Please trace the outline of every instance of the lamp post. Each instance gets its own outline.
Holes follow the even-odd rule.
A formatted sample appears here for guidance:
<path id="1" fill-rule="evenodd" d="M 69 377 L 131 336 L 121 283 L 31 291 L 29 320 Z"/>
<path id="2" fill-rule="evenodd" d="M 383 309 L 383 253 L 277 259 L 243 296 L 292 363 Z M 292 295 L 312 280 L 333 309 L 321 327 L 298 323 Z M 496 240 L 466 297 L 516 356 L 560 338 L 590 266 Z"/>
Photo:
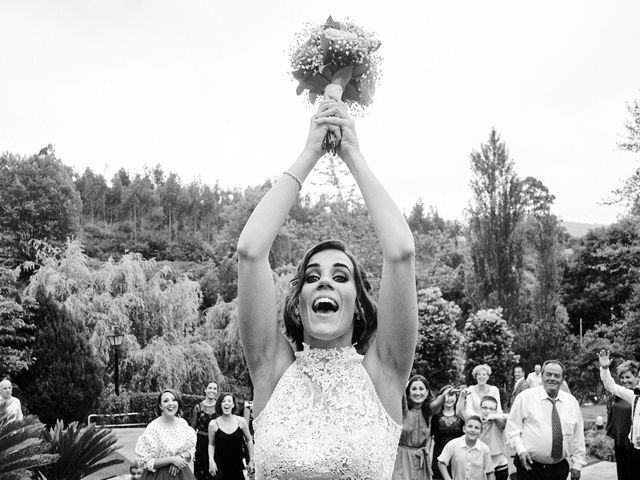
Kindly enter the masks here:
<path id="1" fill-rule="evenodd" d="M 119 347 L 123 340 L 124 335 L 120 334 L 119 332 L 115 331 L 113 334 L 107 335 L 108 341 L 110 345 L 114 347 L 115 355 L 115 373 L 114 377 L 115 381 L 115 392 L 118 397 L 119 395 L 119 375 L 118 377 L 119 369 L 119 362 L 118 355 Z"/>

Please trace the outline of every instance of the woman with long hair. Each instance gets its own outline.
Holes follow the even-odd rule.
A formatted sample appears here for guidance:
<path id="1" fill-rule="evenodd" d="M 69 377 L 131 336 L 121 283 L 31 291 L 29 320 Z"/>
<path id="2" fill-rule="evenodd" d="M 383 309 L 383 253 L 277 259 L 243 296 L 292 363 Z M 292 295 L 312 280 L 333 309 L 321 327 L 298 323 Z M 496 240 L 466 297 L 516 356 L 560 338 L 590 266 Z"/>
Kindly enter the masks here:
<path id="1" fill-rule="evenodd" d="M 212 381 L 208 383 L 205 389 L 205 398 L 194 407 L 191 419 L 191 425 L 197 433 L 197 439 L 194 464 L 194 473 L 197 480 L 211 480 L 211 476 L 209 472 L 208 449 L 209 440 L 208 439 L 208 428 L 210 421 L 214 419 L 217 415 L 215 410 L 218 393 L 218 387 L 217 383 Z"/>
<path id="2" fill-rule="evenodd" d="M 265 195 L 254 210 L 238 240 L 238 298 L 240 334 L 254 389 L 256 479 L 279 478 L 335 478 L 388 479 L 392 473 L 402 419 L 401 401 L 412 364 L 417 334 L 417 312 L 413 237 L 404 217 L 369 167 L 361 153 L 353 122 L 341 101 L 325 100 L 312 118 L 305 146 L 299 157 Z M 348 168 L 363 196 L 383 254 L 383 267 L 377 306 L 363 268 L 341 241 L 326 241 L 319 243 L 305 254 L 292 280 L 284 311 L 284 336 L 278 325 L 276 291 L 269 261 L 270 248 L 297 197 L 304 181 L 323 154 L 322 140 L 330 130 L 340 141 L 337 153 Z"/>
<path id="3" fill-rule="evenodd" d="M 172 389 L 164 389 L 157 398 L 156 407 L 159 416 L 148 425 L 137 441 L 135 451 L 138 465 L 143 466 L 145 470 L 142 476 L 142 480 L 196 480 L 189 467 L 189 463 L 193 460 L 195 454 L 196 436 L 195 432 L 184 419 L 180 417 L 184 409 L 184 405 L 178 392 Z"/>
<path id="4" fill-rule="evenodd" d="M 245 480 L 244 472 L 245 468 L 244 459 L 245 448 L 249 456 L 247 469 L 250 474 L 253 470 L 253 443 L 247 422 L 243 417 L 235 415 L 236 403 L 234 396 L 230 393 L 223 393 L 218 398 L 215 406 L 218 416 L 209 423 L 209 443 L 208 447 L 209 467 L 209 472 L 217 480 Z"/>

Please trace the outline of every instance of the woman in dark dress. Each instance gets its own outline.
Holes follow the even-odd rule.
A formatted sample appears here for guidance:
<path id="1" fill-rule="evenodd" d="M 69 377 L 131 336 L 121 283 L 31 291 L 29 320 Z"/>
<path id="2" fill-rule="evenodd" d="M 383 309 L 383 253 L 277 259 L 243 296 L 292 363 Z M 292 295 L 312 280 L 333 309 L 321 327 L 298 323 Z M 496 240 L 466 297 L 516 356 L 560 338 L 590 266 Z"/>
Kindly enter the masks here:
<path id="1" fill-rule="evenodd" d="M 629 432 L 631 428 L 632 418 L 631 412 L 632 408 L 631 404 L 617 396 L 611 395 L 607 408 L 608 416 L 606 430 L 608 436 L 614 438 L 614 450 L 616 458 L 617 480 L 630 480 L 638 478 L 637 469 L 640 464 L 640 450 L 634 448 L 629 439 Z M 626 361 L 618 366 L 617 371 L 620 383 L 624 388 L 633 389 L 639 385 L 639 364 L 634 361 Z"/>
<path id="2" fill-rule="evenodd" d="M 216 480 L 245 480 L 244 471 L 244 449 L 248 450 L 249 458 L 247 468 L 250 473 L 253 469 L 253 444 L 246 419 L 234 414 L 236 401 L 231 393 L 223 393 L 218 398 L 216 405 L 216 412 L 219 416 L 209 423 L 209 445 L 208 449 L 209 465 L 209 471 Z"/>
<path id="3" fill-rule="evenodd" d="M 205 399 L 194 407 L 191 419 L 191 425 L 196 431 L 197 435 L 197 439 L 194 464 L 194 473 L 197 480 L 211 480 L 212 477 L 209 473 L 208 450 L 208 428 L 210 421 L 216 418 L 215 408 L 218 391 L 218 385 L 214 382 L 210 382 L 205 389 Z"/>
<path id="4" fill-rule="evenodd" d="M 431 432 L 434 442 L 432 467 L 434 479 L 443 479 L 437 464 L 437 459 L 448 442 L 453 439 L 463 435 L 463 402 L 458 402 L 458 392 L 450 386 L 446 386 L 440 389 L 439 397 L 444 397 L 444 404 L 441 411 L 435 414 L 431 418 Z"/>

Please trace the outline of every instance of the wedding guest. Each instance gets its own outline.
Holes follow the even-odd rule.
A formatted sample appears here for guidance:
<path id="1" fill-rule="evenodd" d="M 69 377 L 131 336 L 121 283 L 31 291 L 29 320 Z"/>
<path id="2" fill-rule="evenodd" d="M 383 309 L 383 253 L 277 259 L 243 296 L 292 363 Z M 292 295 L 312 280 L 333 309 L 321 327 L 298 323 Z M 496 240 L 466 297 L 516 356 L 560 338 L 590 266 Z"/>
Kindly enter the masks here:
<path id="1" fill-rule="evenodd" d="M 463 435 L 464 419 L 464 402 L 458 401 L 460 389 L 454 389 L 451 385 L 440 388 L 439 397 L 443 397 L 443 405 L 441 410 L 432 416 L 431 425 L 431 431 L 433 438 L 433 453 L 432 470 L 434 479 L 442 479 L 437 459 L 446 444 L 450 441 Z M 451 475 L 450 467 L 448 467 L 449 474 Z"/>
<path id="2" fill-rule="evenodd" d="M 638 379 L 639 365 L 634 361 L 626 361 L 618 366 L 617 372 L 621 385 L 617 385 L 611 376 L 609 369 L 611 363 L 610 352 L 602 350 L 599 352 L 600 374 L 605 388 L 614 395 L 611 406 L 608 410 L 607 435 L 613 437 L 618 480 L 626 480 L 637 479 L 640 462 L 640 415 L 638 411 L 638 400 L 640 393 L 638 389 Z"/>
<path id="3" fill-rule="evenodd" d="M 244 456 L 245 449 L 248 453 L 249 459 L 246 469 L 250 475 L 253 471 L 253 443 L 246 420 L 242 417 L 234 414 L 236 406 L 235 398 L 229 393 L 222 393 L 216 403 L 216 409 L 217 417 L 209 423 L 209 443 L 208 447 L 209 471 L 216 479 L 227 480 L 245 480 L 244 469 L 245 471 Z"/>
<path id="4" fill-rule="evenodd" d="M 440 472 L 444 480 L 495 480 L 494 469 L 489 449 L 479 438 L 482 428 L 482 419 L 476 415 L 472 415 L 466 418 L 464 429 L 464 436 L 454 439 L 447 443 L 438 458 Z M 452 475 L 450 475 L 447 468 L 450 464 Z"/>
<path id="5" fill-rule="evenodd" d="M 132 463 L 129 468 L 129 474 L 127 474 L 109 478 L 108 480 L 140 480 L 144 472 L 144 469 L 135 463 Z"/>
<path id="6" fill-rule="evenodd" d="M 582 467 L 586 464 L 583 420 L 579 405 L 576 398 L 560 389 L 564 376 L 564 367 L 558 360 L 547 360 L 541 368 L 542 385 L 528 389 L 517 396 L 509 414 L 505 431 L 507 439 L 514 446 L 517 455 L 513 458 L 519 480 L 565 480 L 570 472 L 572 480 L 579 480 Z"/>
<path id="7" fill-rule="evenodd" d="M 534 367 L 534 371 L 529 373 L 526 380 L 528 384 L 531 388 L 539 386 L 542 384 L 541 369 L 541 365 L 539 364 L 535 364 Z"/>
<path id="8" fill-rule="evenodd" d="M 215 381 L 209 382 L 205 390 L 205 398 L 194 407 L 191 420 L 191 425 L 196 431 L 197 435 L 197 439 L 194 464 L 194 474 L 197 480 L 211 480 L 212 478 L 209 472 L 208 447 L 209 442 L 208 437 L 208 428 L 210 421 L 217 416 L 215 409 L 218 392 L 218 386 Z"/>
<path id="9" fill-rule="evenodd" d="M 403 404 L 403 421 L 399 444 L 392 477 L 393 480 L 430 480 L 432 476 L 429 454 L 431 433 L 430 432 L 431 407 L 432 397 L 426 378 L 420 375 L 415 375 L 409 380 L 405 393 L 406 405 Z"/>
<path id="10" fill-rule="evenodd" d="M 491 396 L 484 396 L 481 401 L 481 409 L 482 429 L 479 439 L 488 446 L 493 464 L 495 477 L 496 480 L 507 480 L 509 475 L 508 470 L 508 461 L 506 455 L 506 447 L 504 439 L 504 431 L 506 423 L 506 416 L 502 413 L 498 413 L 497 408 L 497 402 L 495 398 Z"/>
<path id="11" fill-rule="evenodd" d="M 514 368 L 514 385 L 511 393 L 509 397 L 507 405 L 510 407 L 513 403 L 514 400 L 517 395 L 528 388 L 529 388 L 529 384 L 527 382 L 524 377 L 524 370 L 522 366 L 516 365 Z"/>
<path id="12" fill-rule="evenodd" d="M 360 150 L 354 123 L 342 101 L 326 100 L 312 118 L 306 143 L 300 156 L 264 196 L 251 215 L 238 240 L 238 298 L 240 334 L 254 389 L 255 466 L 257 480 L 272 478 L 347 478 L 388 479 L 392 474 L 402 422 L 401 401 L 411 368 L 417 335 L 417 312 L 413 237 L 404 217 L 367 164 Z M 321 242 L 305 254 L 291 282 L 284 309 L 285 338 L 281 333 L 277 316 L 276 290 L 269 262 L 269 250 L 296 199 L 304 181 L 323 154 L 322 142 L 329 130 L 341 141 L 336 152 L 348 168 L 363 196 L 383 255 L 382 275 L 377 307 L 365 271 L 341 241 L 329 240 Z"/>
<path id="13" fill-rule="evenodd" d="M 461 392 L 461 396 L 465 403 L 465 416 L 476 415 L 481 416 L 481 399 L 486 396 L 491 396 L 495 398 L 498 406 L 498 413 L 501 414 L 503 413 L 500 400 L 500 394 L 497 387 L 487 383 L 492 372 L 491 367 L 485 364 L 481 364 L 474 367 L 472 371 L 472 377 L 476 380 L 476 384 L 469 387 Z"/>
<path id="14" fill-rule="evenodd" d="M 196 433 L 180 415 L 183 411 L 184 405 L 178 392 L 172 389 L 165 389 L 159 394 L 156 405 L 156 409 L 159 416 L 148 425 L 136 443 L 135 452 L 138 464 L 144 467 L 145 471 L 142 477 L 146 480 L 196 480 L 188 465 L 195 455 Z"/>
<path id="15" fill-rule="evenodd" d="M 0 381 L 0 415 L 4 414 L 9 418 L 17 420 L 23 419 L 21 404 L 18 398 L 12 396 L 12 384 L 10 380 L 6 379 Z"/>

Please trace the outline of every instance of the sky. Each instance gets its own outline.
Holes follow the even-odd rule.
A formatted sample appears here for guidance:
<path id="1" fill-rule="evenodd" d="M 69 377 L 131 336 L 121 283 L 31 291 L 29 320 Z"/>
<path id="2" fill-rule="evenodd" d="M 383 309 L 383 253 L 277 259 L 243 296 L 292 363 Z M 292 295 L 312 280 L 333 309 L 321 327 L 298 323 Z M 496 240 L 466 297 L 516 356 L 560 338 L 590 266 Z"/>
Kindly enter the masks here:
<path id="1" fill-rule="evenodd" d="M 640 2 L 579 0 L 525 1 L 327 0 L 316 4 L 297 0 L 264 1 L 128 0 L 0 0 L 0 151 L 30 156 L 51 142 L 59 159 L 81 174 L 87 167 L 109 179 L 122 166 L 133 175 L 160 163 L 165 173 L 176 172 L 184 184 L 194 181 L 238 189 L 278 177 L 300 154 L 314 107 L 296 94 L 288 60 L 295 35 L 307 23 L 322 24 L 330 13 L 337 20 L 346 19 L 375 32 L 381 41 L 382 73 L 372 104 L 356 122 L 362 153 L 402 210 L 408 213 L 419 198 L 446 219 L 462 219 L 471 199 L 469 159 L 495 128 L 507 146 L 519 177 L 536 176 L 557 197 L 552 211 L 566 221 L 605 224 L 614 222 L 624 209 L 602 203 L 640 164 L 640 156 L 618 150 L 629 115 L 624 104 L 640 96 Z M 304 186 L 303 193 L 313 193 L 315 176 Z"/>

